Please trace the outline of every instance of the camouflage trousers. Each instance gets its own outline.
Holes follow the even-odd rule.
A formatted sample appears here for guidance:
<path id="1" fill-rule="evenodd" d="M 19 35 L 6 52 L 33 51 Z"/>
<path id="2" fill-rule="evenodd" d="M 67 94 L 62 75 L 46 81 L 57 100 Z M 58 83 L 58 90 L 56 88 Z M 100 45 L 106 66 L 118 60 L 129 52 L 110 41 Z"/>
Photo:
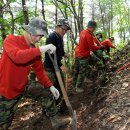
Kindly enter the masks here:
<path id="1" fill-rule="evenodd" d="M 54 71 L 50 69 L 46 69 L 46 72 L 49 78 L 55 87 L 59 90 L 60 94 L 61 96 L 62 94 L 61 89 L 56 75 Z M 60 71 L 62 79 L 63 79 L 63 83 L 64 81 L 64 77 L 62 72 Z"/>
<path id="2" fill-rule="evenodd" d="M 56 106 L 54 98 L 52 94 L 49 89 L 42 88 L 44 87 L 37 82 L 35 83 L 29 84 L 26 88 L 26 90 L 20 95 L 12 99 L 8 99 L 2 96 L 0 96 L 0 130 L 8 130 L 9 125 L 10 126 L 13 119 L 14 114 L 17 108 L 18 103 L 21 99 L 23 97 L 31 98 L 35 100 L 40 102 L 42 107 L 44 111 L 47 116 L 53 116 L 57 114 L 58 110 L 57 106 Z"/>
<path id="3" fill-rule="evenodd" d="M 90 70 L 89 63 L 89 59 L 87 58 L 76 58 L 75 61 L 74 69 L 73 82 L 73 86 L 77 88 L 80 88 L 82 85 L 86 76 L 88 75 Z"/>
<path id="4" fill-rule="evenodd" d="M 58 113 L 59 111 L 62 115 L 64 113 L 67 108 L 65 102 L 63 98 L 63 96 L 59 83 L 56 75 L 55 72 L 49 69 L 46 69 L 46 72 L 49 78 L 55 87 L 59 90 L 60 96 L 58 100 L 55 100 L 55 103 L 58 107 Z M 60 71 L 62 79 L 63 79 L 63 84 L 64 82 L 64 76 L 62 72 Z"/>

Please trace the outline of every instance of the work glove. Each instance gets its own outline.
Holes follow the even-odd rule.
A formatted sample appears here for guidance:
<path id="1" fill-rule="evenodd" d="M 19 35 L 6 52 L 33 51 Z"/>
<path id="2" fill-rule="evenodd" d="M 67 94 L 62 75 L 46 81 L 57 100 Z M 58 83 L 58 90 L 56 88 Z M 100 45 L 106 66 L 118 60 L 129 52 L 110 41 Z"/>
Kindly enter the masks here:
<path id="1" fill-rule="evenodd" d="M 40 53 L 46 53 L 44 52 L 50 51 L 50 54 L 55 53 L 56 49 L 56 48 L 53 44 L 50 44 L 46 45 L 39 47 L 40 51 L 42 52 Z"/>
<path id="2" fill-rule="evenodd" d="M 104 51 L 103 50 L 106 48 L 102 45 L 101 45 L 100 50 Z"/>
<path id="3" fill-rule="evenodd" d="M 51 85 L 50 90 L 57 101 L 58 97 L 59 99 L 60 94 L 58 90 L 53 86 L 52 87 Z"/>

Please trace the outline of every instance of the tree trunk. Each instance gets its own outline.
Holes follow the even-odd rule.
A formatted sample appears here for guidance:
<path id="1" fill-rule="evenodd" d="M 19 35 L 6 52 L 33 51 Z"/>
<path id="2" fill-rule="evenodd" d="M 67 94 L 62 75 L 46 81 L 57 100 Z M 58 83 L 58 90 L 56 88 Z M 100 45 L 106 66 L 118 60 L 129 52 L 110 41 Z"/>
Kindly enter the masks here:
<path id="1" fill-rule="evenodd" d="M 42 4 L 42 14 L 44 21 L 45 19 L 45 13 L 44 4 L 44 0 L 41 0 Z"/>
<path id="2" fill-rule="evenodd" d="M 99 1 L 99 7 L 101 14 L 101 19 L 104 32 L 106 32 L 104 20 L 104 16 L 101 4 L 100 0 Z"/>
<path id="3" fill-rule="evenodd" d="M 0 27 L 2 39 L 3 41 L 6 37 L 5 28 L 4 26 L 5 26 L 3 23 L 3 19 L 4 21 L 3 16 L 3 7 L 4 3 L 3 0 L 1 0 L 0 5 Z"/>
<path id="4" fill-rule="evenodd" d="M 35 11 L 35 17 L 37 17 L 37 0 L 36 0 Z"/>
<path id="5" fill-rule="evenodd" d="M 110 18 L 111 20 L 111 26 L 110 24 L 111 28 L 111 33 L 110 34 L 112 37 L 113 33 L 113 4 L 112 0 L 110 0 L 110 6 L 111 14 Z"/>
<path id="6" fill-rule="evenodd" d="M 26 4 L 25 0 L 22 0 L 22 4 L 23 12 L 24 22 L 26 26 L 29 22 L 28 13 Z"/>
<path id="7" fill-rule="evenodd" d="M 80 21 L 80 31 L 83 30 L 83 0 L 79 0 L 79 7 L 78 18 L 81 19 L 77 21 Z"/>
<path id="8" fill-rule="evenodd" d="M 95 12 L 94 14 L 95 10 L 94 1 L 92 0 L 92 20 L 95 20 Z"/>
<path id="9" fill-rule="evenodd" d="M 58 17 L 57 19 L 58 15 L 58 11 L 56 6 L 55 9 L 55 26 L 57 23 Z"/>

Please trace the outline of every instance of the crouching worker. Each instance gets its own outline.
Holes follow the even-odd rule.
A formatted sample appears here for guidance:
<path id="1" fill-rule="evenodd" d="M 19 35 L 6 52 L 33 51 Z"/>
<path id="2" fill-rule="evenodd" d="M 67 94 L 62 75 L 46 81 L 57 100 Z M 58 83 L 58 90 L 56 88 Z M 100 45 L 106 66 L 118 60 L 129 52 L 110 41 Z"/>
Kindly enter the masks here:
<path id="1" fill-rule="evenodd" d="M 110 60 L 110 57 L 106 54 L 105 49 L 105 45 L 103 50 L 99 50 L 92 52 L 95 53 L 91 56 L 95 57 L 95 64 L 96 64 L 99 65 L 97 64 L 102 65 L 108 63 L 106 62 Z M 94 36 L 94 43 L 98 46 L 102 46 L 101 41 L 102 37 L 102 33 L 98 33 L 97 33 L 95 38 Z"/>
<path id="2" fill-rule="evenodd" d="M 102 42 L 100 43 L 106 48 L 104 50 L 106 51 L 109 56 L 110 54 L 110 48 L 115 48 L 113 49 L 117 48 L 113 45 L 112 44 L 113 40 L 114 42 L 114 37 L 110 37 L 112 38 L 109 38 L 105 40 Z"/>
<path id="3" fill-rule="evenodd" d="M 56 51 L 56 47 L 54 45 L 50 44 L 45 46 L 35 47 L 35 43 L 37 43 L 42 37 L 47 35 L 46 30 L 47 32 L 47 25 L 45 21 L 37 18 L 32 18 L 29 24 L 27 25 L 22 25 L 25 30 L 25 34 L 21 36 L 10 35 L 5 38 L 3 45 L 3 53 L 1 58 L 0 67 L 0 130 L 7 130 L 10 126 L 13 119 L 14 113 L 16 109 L 17 104 L 21 98 L 23 96 L 27 93 L 28 90 L 31 95 L 31 87 L 30 86 L 26 87 L 28 82 L 28 76 L 31 69 L 33 69 L 41 85 L 42 86 L 38 85 L 39 86 L 41 90 L 34 98 L 40 101 L 41 101 L 42 107 L 46 109 L 47 112 L 52 114 L 55 109 L 53 108 L 52 110 L 53 102 L 52 102 L 48 105 L 47 101 L 53 101 L 52 98 L 58 99 L 60 95 L 59 92 L 53 85 L 47 76 L 43 66 L 43 64 L 41 60 L 41 55 L 47 51 L 48 51 L 49 49 L 50 53 L 54 53 Z M 46 97 L 43 96 L 45 92 L 47 93 Z M 52 118 L 50 119 L 52 119 L 56 118 L 51 116 Z"/>

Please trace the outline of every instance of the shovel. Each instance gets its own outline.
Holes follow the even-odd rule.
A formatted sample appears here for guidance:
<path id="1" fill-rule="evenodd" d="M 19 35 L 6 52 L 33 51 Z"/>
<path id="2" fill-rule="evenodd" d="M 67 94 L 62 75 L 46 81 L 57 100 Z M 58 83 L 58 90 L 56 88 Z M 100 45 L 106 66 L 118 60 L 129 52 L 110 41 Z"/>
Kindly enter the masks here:
<path id="1" fill-rule="evenodd" d="M 54 52 L 54 60 L 52 57 L 50 53 L 49 51 L 48 54 L 50 58 L 50 60 L 51 60 L 55 70 L 58 81 L 62 92 L 63 96 L 64 99 L 70 115 L 72 117 L 72 121 L 71 130 L 77 130 L 77 122 L 76 111 L 74 110 L 73 109 L 71 105 L 66 91 L 64 86 L 62 78 L 60 72 L 57 62 L 56 52 L 55 54 Z"/>

